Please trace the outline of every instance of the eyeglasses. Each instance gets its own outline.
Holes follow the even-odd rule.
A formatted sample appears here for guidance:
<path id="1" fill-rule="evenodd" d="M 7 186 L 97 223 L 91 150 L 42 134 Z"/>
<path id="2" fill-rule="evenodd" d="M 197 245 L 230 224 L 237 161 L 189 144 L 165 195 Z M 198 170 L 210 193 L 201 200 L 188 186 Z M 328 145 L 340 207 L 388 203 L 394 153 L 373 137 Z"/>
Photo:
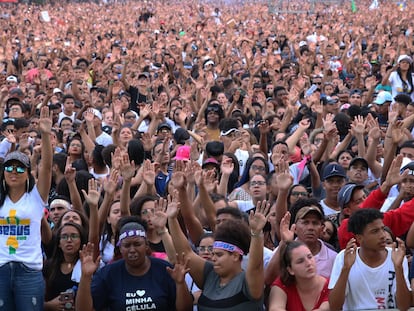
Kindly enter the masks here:
<path id="1" fill-rule="evenodd" d="M 211 254 L 213 251 L 213 246 L 199 246 L 198 248 L 197 246 L 197 250 L 199 253 L 206 252 L 207 252 Z"/>
<path id="2" fill-rule="evenodd" d="M 21 166 L 12 165 L 10 166 L 5 166 L 4 169 L 5 172 L 12 173 L 14 169 L 15 169 L 18 174 L 23 174 L 26 170 L 26 168 Z"/>
<path id="3" fill-rule="evenodd" d="M 146 215 L 150 214 L 153 215 L 155 214 L 155 210 L 153 209 L 144 209 L 141 211 L 141 215 Z"/>
<path id="4" fill-rule="evenodd" d="M 251 169 L 253 170 L 257 170 L 263 172 L 267 169 L 266 168 L 261 166 L 253 165 L 251 165 Z"/>
<path id="5" fill-rule="evenodd" d="M 251 181 L 250 184 L 250 186 L 261 186 L 266 185 L 266 182 L 264 181 Z"/>
<path id="6" fill-rule="evenodd" d="M 135 119 L 136 118 L 135 115 L 128 115 L 124 117 L 126 118 L 124 119 Z"/>
<path id="7" fill-rule="evenodd" d="M 64 240 L 65 241 L 69 240 L 69 239 L 73 241 L 76 240 L 80 239 L 80 235 L 78 234 L 72 233 L 74 234 L 64 234 L 60 236 L 60 240 Z"/>
<path id="8" fill-rule="evenodd" d="M 308 195 L 308 193 L 306 192 L 292 191 L 291 195 L 295 197 L 304 196 L 302 197 L 307 197 Z"/>
<path id="9" fill-rule="evenodd" d="M 207 109 L 207 113 L 208 113 L 212 112 L 217 113 L 219 112 L 219 108 L 215 106 L 209 106 Z"/>

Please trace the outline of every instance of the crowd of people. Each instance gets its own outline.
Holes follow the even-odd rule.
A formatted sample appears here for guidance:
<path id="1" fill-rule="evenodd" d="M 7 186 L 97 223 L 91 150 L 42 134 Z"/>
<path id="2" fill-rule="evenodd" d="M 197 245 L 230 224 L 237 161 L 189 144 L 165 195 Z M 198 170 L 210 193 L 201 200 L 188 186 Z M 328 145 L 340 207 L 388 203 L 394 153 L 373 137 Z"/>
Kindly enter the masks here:
<path id="1" fill-rule="evenodd" d="M 89 310 L 229 310 L 325 310 L 408 309 L 414 305 L 414 263 L 411 257 L 414 243 L 414 24 L 411 4 L 357 2 L 290 2 L 278 8 L 275 3 L 228 1 L 217 3 L 161 1 L 46 2 L 40 6 L 23 3 L 0 5 L 0 164 L 0 310 Z"/>

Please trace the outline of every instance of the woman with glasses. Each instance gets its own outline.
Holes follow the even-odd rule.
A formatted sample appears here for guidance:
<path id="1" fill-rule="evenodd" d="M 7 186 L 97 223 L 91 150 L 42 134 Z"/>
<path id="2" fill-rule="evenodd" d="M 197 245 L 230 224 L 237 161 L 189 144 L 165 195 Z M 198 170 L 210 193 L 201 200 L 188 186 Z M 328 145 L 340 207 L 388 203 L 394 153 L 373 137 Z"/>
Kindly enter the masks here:
<path id="1" fill-rule="evenodd" d="M 57 232 L 56 245 L 55 243 L 53 254 L 44 266 L 43 273 L 46 284 L 45 301 L 44 310 L 57 311 L 64 309 L 75 310 L 72 308 L 66 308 L 65 304 L 70 303 L 74 306 L 74 299 L 66 300 L 67 301 L 61 300 L 61 293 L 76 288 L 78 284 L 81 271 L 80 270 L 79 253 L 81 246 L 87 243 L 87 236 L 85 230 L 79 225 L 72 222 L 68 222 L 60 227 Z"/>
<path id="2" fill-rule="evenodd" d="M 42 274 L 43 260 L 41 245 L 41 221 L 47 222 L 44 216 L 44 207 L 46 206 L 51 184 L 52 166 L 52 159 L 53 153 L 50 136 L 51 136 L 52 120 L 50 116 L 48 107 L 43 107 L 39 121 L 39 127 L 42 137 L 42 144 L 40 148 L 41 158 L 39 165 L 39 172 L 37 182 L 31 173 L 31 162 L 27 155 L 17 151 L 6 154 L 0 176 L 0 296 L 3 303 L 2 308 L 9 311 L 20 310 L 43 310 L 44 292 L 44 282 Z M 44 227 L 49 228 L 46 222 Z"/>
<path id="3" fill-rule="evenodd" d="M 235 185 L 235 189 L 229 194 L 229 201 L 239 200 L 242 201 L 247 201 L 252 200 L 252 196 L 251 196 L 249 188 L 250 186 L 249 181 L 254 175 L 259 174 L 265 176 L 269 173 L 269 167 L 267 162 L 262 156 L 257 156 L 248 160 L 246 164 L 242 175 L 239 182 Z"/>
<path id="4" fill-rule="evenodd" d="M 292 185 L 289 191 L 288 196 L 288 209 L 295 203 L 300 199 L 307 198 L 309 197 L 309 193 L 306 188 L 303 185 L 299 184 L 295 184 L 297 185 Z"/>

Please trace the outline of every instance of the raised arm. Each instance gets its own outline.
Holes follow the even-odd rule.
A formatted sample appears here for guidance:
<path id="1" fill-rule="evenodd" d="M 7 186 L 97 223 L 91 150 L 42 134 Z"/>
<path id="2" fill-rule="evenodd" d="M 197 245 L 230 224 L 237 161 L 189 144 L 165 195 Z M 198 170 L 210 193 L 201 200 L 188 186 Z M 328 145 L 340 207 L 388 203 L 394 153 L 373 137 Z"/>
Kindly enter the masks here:
<path id="1" fill-rule="evenodd" d="M 93 311 L 93 301 L 91 291 L 91 287 L 92 279 L 93 275 L 98 268 L 100 259 L 99 256 L 95 261 L 93 257 L 94 253 L 94 245 L 91 243 L 86 244 L 79 253 L 81 262 L 81 273 L 82 271 L 80 282 L 79 284 L 75 302 L 76 310 L 81 311 Z"/>
<path id="2" fill-rule="evenodd" d="M 178 212 L 178 202 L 172 202 L 167 206 L 168 223 L 171 235 L 174 237 L 173 241 L 175 249 L 178 254 L 184 254 L 185 258 L 189 258 L 189 263 L 190 273 L 196 284 L 201 290 L 204 285 L 204 272 L 205 260 L 193 252 L 191 248 L 187 239 L 182 231 L 177 218 Z"/>
<path id="3" fill-rule="evenodd" d="M 246 274 L 246 278 L 251 296 L 255 299 L 259 299 L 263 296 L 264 288 L 264 275 L 263 252 L 264 244 L 263 229 L 267 221 L 270 208 L 270 204 L 265 200 L 257 203 L 255 212 L 250 212 L 249 219 L 249 224 L 251 232 L 251 241 L 249 251 L 249 259 Z"/>
<path id="4" fill-rule="evenodd" d="M 52 169 L 53 151 L 50 138 L 51 134 L 52 122 L 52 116 L 48 107 L 42 107 L 40 115 L 39 124 L 39 129 L 41 133 L 42 140 L 41 159 L 41 164 L 39 170 L 39 175 L 37 185 L 38 190 L 40 195 L 44 202 L 47 202 L 49 194 L 51 184 L 52 174 Z"/>
<path id="5" fill-rule="evenodd" d="M 96 179 L 92 178 L 88 180 L 88 192 L 82 189 L 83 196 L 84 194 L 85 199 L 89 206 L 90 213 L 89 220 L 89 225 L 88 242 L 91 242 L 94 246 L 94 252 L 93 257 L 95 261 L 99 255 L 99 236 L 100 238 L 99 229 L 98 206 L 100 195 L 97 189 L 98 189 Z"/>

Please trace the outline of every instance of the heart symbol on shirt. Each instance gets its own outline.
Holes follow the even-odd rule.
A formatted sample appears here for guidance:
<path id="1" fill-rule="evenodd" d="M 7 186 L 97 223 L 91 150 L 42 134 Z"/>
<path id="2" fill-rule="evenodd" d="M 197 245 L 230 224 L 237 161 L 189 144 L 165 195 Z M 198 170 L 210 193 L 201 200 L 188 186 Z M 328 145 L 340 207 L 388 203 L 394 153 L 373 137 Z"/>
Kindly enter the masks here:
<path id="1" fill-rule="evenodd" d="M 137 290 L 136 293 L 139 294 L 137 295 L 141 297 L 145 295 L 145 290 Z"/>

